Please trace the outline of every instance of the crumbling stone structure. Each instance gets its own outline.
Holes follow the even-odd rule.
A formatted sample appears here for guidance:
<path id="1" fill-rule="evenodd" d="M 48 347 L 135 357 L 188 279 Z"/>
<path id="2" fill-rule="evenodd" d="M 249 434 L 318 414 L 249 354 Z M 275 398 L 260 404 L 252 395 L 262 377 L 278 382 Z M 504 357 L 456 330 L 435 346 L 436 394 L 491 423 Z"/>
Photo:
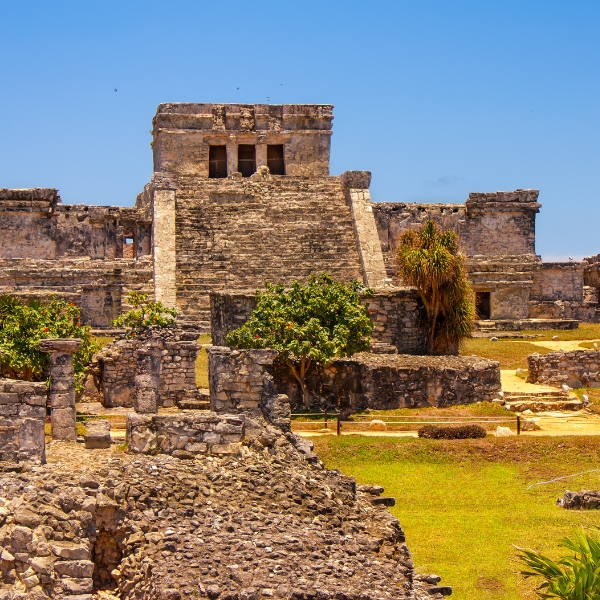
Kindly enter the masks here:
<path id="1" fill-rule="evenodd" d="M 191 328 L 166 327 L 150 330 L 133 338 L 122 337 L 104 347 L 95 357 L 90 367 L 84 393 L 80 401 L 87 402 L 100 401 L 106 408 L 119 407 L 134 407 L 138 393 L 143 397 L 142 388 L 149 390 L 146 395 L 156 396 L 152 402 L 159 407 L 179 406 L 181 408 L 193 407 L 199 396 L 195 380 L 195 363 L 200 347 L 197 343 L 198 330 Z"/>
<path id="2" fill-rule="evenodd" d="M 565 384 L 572 388 L 587 387 L 600 387 L 600 352 L 595 350 L 577 350 L 566 352 L 554 352 L 546 354 L 533 354 L 528 356 L 528 376 L 527 381 L 531 383 L 539 383 L 559 387 Z"/>
<path id="3" fill-rule="evenodd" d="M 341 280 L 360 279 L 373 288 L 402 285 L 393 262 L 399 233 L 430 218 L 459 232 L 467 259 L 469 275 L 476 293 L 478 313 L 487 330 L 526 327 L 561 326 L 561 321 L 596 320 L 599 283 L 597 261 L 543 264 L 535 252 L 535 217 L 540 208 L 537 190 L 469 194 L 466 204 L 413 204 L 370 201 L 370 172 L 350 171 L 336 177 L 329 175 L 329 157 L 333 115 L 331 105 L 296 105 L 169 103 L 159 105 L 153 121 L 154 175 L 136 200 L 135 208 L 63 206 L 55 189 L 0 190 L 0 213 L 9 233 L 0 249 L 0 290 L 29 297 L 56 293 L 81 305 L 83 322 L 104 328 L 125 308 L 123 299 L 129 289 L 151 291 L 156 299 L 179 309 L 183 318 L 208 331 L 210 324 L 209 295 L 214 292 L 242 293 L 261 286 L 266 279 L 287 283 L 307 279 L 312 272 L 328 271 Z"/>
<path id="4" fill-rule="evenodd" d="M 0 379 L 0 463 L 11 464 L 26 462 L 38 463 L 45 462 L 45 435 L 44 431 L 47 397 L 45 382 L 35 383 L 6 379 Z"/>
<path id="5" fill-rule="evenodd" d="M 501 388 L 499 362 L 476 357 L 434 356 L 417 356 L 390 354 L 359 353 L 348 359 L 336 359 L 326 367 L 317 367 L 306 377 L 314 408 L 343 409 L 350 412 L 366 409 L 384 410 L 430 406 L 441 407 L 492 400 L 498 397 Z M 288 396 L 294 407 L 302 408 L 302 394 L 297 382 L 286 365 L 276 362 L 274 366 L 274 381 L 278 390 Z"/>
<path id="6" fill-rule="evenodd" d="M 75 391 L 73 353 L 78 351 L 81 347 L 81 340 L 76 338 L 59 338 L 55 339 L 42 339 L 39 343 L 39 350 L 50 354 L 50 377 L 49 404 L 51 408 L 52 434 L 52 440 L 68 441 L 75 442 L 77 437 L 76 426 Z"/>

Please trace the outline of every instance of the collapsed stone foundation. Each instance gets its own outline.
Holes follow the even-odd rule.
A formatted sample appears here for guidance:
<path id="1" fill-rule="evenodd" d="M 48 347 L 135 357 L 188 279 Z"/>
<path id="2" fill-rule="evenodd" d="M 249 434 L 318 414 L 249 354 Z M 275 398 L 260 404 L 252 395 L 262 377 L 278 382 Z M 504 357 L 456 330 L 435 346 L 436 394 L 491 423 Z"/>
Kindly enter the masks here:
<path id="1" fill-rule="evenodd" d="M 544 355 L 536 354 L 527 356 L 528 364 L 528 374 L 527 381 L 531 383 L 540 383 L 558 387 L 565 385 L 573 388 L 586 387 L 600 387 L 600 352 L 593 350 L 576 350 L 567 352 L 552 352 Z"/>

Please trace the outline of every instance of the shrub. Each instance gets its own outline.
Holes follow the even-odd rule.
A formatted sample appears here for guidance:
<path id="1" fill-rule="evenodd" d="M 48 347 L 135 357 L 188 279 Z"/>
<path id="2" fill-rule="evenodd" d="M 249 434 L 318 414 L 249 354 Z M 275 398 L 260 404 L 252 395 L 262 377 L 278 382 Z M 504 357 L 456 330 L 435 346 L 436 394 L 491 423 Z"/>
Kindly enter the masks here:
<path id="1" fill-rule="evenodd" d="M 465 258 L 460 251 L 458 234 L 451 229 L 443 231 L 433 220 L 427 220 L 421 228 L 407 230 L 400 235 L 396 261 L 399 273 L 403 280 L 410 285 L 417 287 L 426 309 L 429 322 L 429 352 L 433 354 L 456 353 L 460 340 L 471 335 L 472 322 L 475 312 L 471 299 L 472 293 L 467 277 Z"/>
<path id="2" fill-rule="evenodd" d="M 446 426 L 426 425 L 418 430 L 418 436 L 423 438 L 432 439 L 468 439 L 485 438 L 487 434 L 485 429 L 479 425 L 469 424 L 470 425 L 452 426 Z"/>
<path id="3" fill-rule="evenodd" d="M 81 349 L 73 355 L 76 391 L 82 391 L 85 373 L 85 367 L 91 360 L 93 355 L 101 347 L 91 334 L 90 326 L 80 326 L 80 309 L 73 304 L 52 297 L 48 302 L 33 300 L 26 302 L 11 296 L 0 296 L 0 376 L 29 381 L 42 381 L 48 377 L 50 362 L 49 355 L 40 351 L 38 347 L 40 338 L 79 338 L 82 342 Z"/>
<path id="4" fill-rule="evenodd" d="M 139 333 L 152 327 L 167 327 L 175 324 L 177 313 L 175 309 L 164 306 L 161 302 L 150 301 L 148 294 L 132 291 L 127 295 L 127 302 L 134 308 L 111 322 L 115 326 L 124 326 L 127 330 L 127 337 L 134 337 Z"/>

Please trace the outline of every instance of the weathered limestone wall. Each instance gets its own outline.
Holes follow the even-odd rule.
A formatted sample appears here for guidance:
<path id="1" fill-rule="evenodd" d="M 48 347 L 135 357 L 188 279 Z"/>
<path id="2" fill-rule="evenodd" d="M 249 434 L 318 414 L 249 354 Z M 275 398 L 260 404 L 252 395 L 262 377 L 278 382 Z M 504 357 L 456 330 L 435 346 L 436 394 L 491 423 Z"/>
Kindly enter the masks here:
<path id="1" fill-rule="evenodd" d="M 372 336 L 373 342 L 390 344 L 396 347 L 400 353 L 418 354 L 426 351 L 426 337 L 424 308 L 417 291 L 413 288 L 386 288 L 375 290 L 373 296 L 363 300 L 369 307 L 371 318 L 375 324 Z M 210 296 L 212 341 L 214 345 L 225 345 L 226 336 L 232 331 L 246 322 L 255 306 L 254 293 L 246 292 L 241 293 L 213 292 Z"/>
<path id="2" fill-rule="evenodd" d="M 474 290 L 478 292 L 490 292 L 491 310 L 491 319 L 523 319 L 529 317 L 530 290 L 534 286 L 533 274 L 542 262 L 535 254 L 535 216 L 540 207 L 537 190 L 517 190 L 513 192 L 471 193 L 464 205 L 374 203 L 373 206 L 388 275 L 396 284 L 400 284 L 395 263 L 398 236 L 404 231 L 423 224 L 425 220 L 432 219 L 445 228 L 453 228 L 459 234 L 464 253 L 467 257 L 467 268 Z"/>
<path id="3" fill-rule="evenodd" d="M 237 156 L 239 144 L 256 146 L 256 167 L 267 166 L 267 145 L 284 145 L 285 175 L 308 177 L 329 175 L 329 161 L 332 117 L 332 105 L 297 105 L 164 103 L 158 106 L 153 122 L 154 172 L 166 172 L 209 178 L 209 146 L 222 145 L 227 147 L 227 176 L 239 171 Z"/>
<path id="4" fill-rule="evenodd" d="M 20 190 L 0 189 L 0 218 L 4 232 L 0 244 L 0 294 L 11 294 L 25 298 L 47 298 L 51 294 L 75 303 L 82 308 L 82 322 L 96 327 L 106 327 L 121 313 L 123 299 L 131 289 L 146 291 L 152 290 L 151 245 L 151 217 L 146 209 L 76 205 L 63 205 L 56 189 L 37 188 Z"/>
<path id="5" fill-rule="evenodd" d="M 586 322 L 593 322 L 597 321 L 598 296 L 592 292 L 597 288 L 585 287 L 585 272 L 588 265 L 585 261 L 577 262 L 551 263 L 543 263 L 533 274 L 533 285 L 529 305 L 529 310 L 531 318 L 552 318 L 575 319 Z"/>
<path id="6" fill-rule="evenodd" d="M 197 396 L 197 389 L 195 378 L 195 363 L 200 347 L 197 343 L 198 331 L 193 329 L 162 328 L 134 338 L 122 338 L 104 347 L 95 357 L 91 365 L 85 392 L 81 401 L 101 401 L 105 407 L 134 407 L 136 395 L 136 372 L 138 356 L 138 350 L 150 344 L 159 343 L 161 347 L 159 383 L 159 406 L 167 407 L 174 406 L 181 400 Z"/>
<path id="7" fill-rule="evenodd" d="M 442 407 L 491 400 L 497 397 L 501 389 L 499 363 L 477 357 L 423 356 L 360 353 L 349 359 L 336 359 L 329 366 L 316 368 L 306 379 L 311 394 L 313 406 L 332 409 L 338 406 L 354 411 L 368 408 L 382 410 L 428 406 Z M 302 407 L 302 395 L 298 384 L 285 364 L 275 363 L 274 378 L 276 388 L 290 398 L 293 407 Z"/>
<path id="8" fill-rule="evenodd" d="M 564 384 L 574 388 L 583 387 L 600 387 L 600 352 L 593 350 L 577 350 L 566 352 L 553 352 L 545 355 L 535 354 L 527 356 L 529 373 L 527 381 L 531 383 L 538 383 L 560 387 Z"/>
<path id="9" fill-rule="evenodd" d="M 228 347 L 213 346 L 208 349 L 210 397 L 211 409 L 220 414 L 240 414 L 246 416 L 246 426 L 249 431 L 265 426 L 274 426 L 281 432 L 291 431 L 289 399 L 285 395 L 279 394 L 273 383 L 273 363 L 277 355 L 275 350 L 234 350 Z"/>
<path id="10" fill-rule="evenodd" d="M 47 399 L 46 384 L 43 382 L 37 383 L 6 379 L 0 379 L 0 462 L 8 463 L 31 462 L 37 463 L 45 462 L 45 438 L 44 429 Z"/>
<path id="11" fill-rule="evenodd" d="M 235 415 L 219 415 L 213 412 L 203 412 L 199 411 L 175 415 L 143 415 L 135 413 L 128 413 L 126 426 L 127 434 L 128 450 L 135 453 L 150 454 L 168 454 L 181 458 L 193 458 L 196 454 L 237 455 L 240 451 L 240 444 L 244 438 L 245 418 Z"/>

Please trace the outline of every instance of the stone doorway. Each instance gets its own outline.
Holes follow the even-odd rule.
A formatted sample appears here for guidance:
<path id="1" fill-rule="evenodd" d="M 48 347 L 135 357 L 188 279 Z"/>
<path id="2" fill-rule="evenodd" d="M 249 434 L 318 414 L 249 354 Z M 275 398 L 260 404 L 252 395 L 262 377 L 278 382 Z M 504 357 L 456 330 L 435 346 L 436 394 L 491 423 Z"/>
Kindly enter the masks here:
<path id="1" fill-rule="evenodd" d="M 476 292 L 476 315 L 479 320 L 487 320 L 491 319 L 491 292 Z"/>

